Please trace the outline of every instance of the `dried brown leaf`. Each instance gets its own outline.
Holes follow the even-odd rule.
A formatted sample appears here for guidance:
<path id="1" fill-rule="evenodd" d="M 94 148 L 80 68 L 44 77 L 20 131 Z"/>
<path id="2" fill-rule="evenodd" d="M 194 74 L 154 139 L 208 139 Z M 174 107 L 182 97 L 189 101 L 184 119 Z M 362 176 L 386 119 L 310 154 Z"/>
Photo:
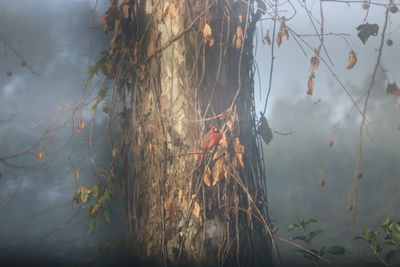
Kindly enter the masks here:
<path id="1" fill-rule="evenodd" d="M 311 95 L 313 94 L 314 86 L 314 77 L 316 77 L 312 74 L 313 75 L 310 75 L 308 82 L 307 95 Z"/>
<path id="2" fill-rule="evenodd" d="M 130 17 L 130 5 L 128 4 L 124 4 L 121 6 L 122 12 L 122 17 L 125 19 L 129 19 Z"/>
<path id="3" fill-rule="evenodd" d="M 272 139 L 273 137 L 272 131 L 271 130 L 268 124 L 267 119 L 263 116 L 261 116 L 260 121 L 260 123 L 258 127 L 258 131 L 262 138 L 264 142 L 268 145 Z"/>
<path id="4" fill-rule="evenodd" d="M 281 32 L 277 32 L 279 33 L 277 34 L 275 40 L 278 45 L 278 48 L 281 44 L 282 40 Z"/>
<path id="5" fill-rule="evenodd" d="M 386 91 L 387 94 L 391 95 L 396 98 L 400 98 L 400 90 L 396 83 L 394 82 L 392 83 L 388 83 Z"/>
<path id="6" fill-rule="evenodd" d="M 77 133 L 81 133 L 83 130 L 85 126 L 85 124 L 84 120 L 80 117 L 78 117 L 77 132 Z"/>
<path id="7" fill-rule="evenodd" d="M 211 171 L 209 167 L 207 167 L 207 168 L 204 175 L 203 180 L 204 184 L 205 184 L 210 187 L 211 187 L 211 178 L 210 180 Z"/>
<path id="8" fill-rule="evenodd" d="M 222 180 L 224 176 L 225 162 L 225 158 L 222 157 L 216 161 L 213 166 L 212 173 L 213 179 L 212 186 L 216 185 L 218 183 Z"/>
<path id="9" fill-rule="evenodd" d="M 244 38 L 243 34 L 243 30 L 241 26 L 240 25 L 236 27 L 236 32 L 233 38 L 233 43 L 236 49 L 239 50 L 241 49 L 243 42 Z"/>
<path id="10" fill-rule="evenodd" d="M 175 5 L 174 3 L 171 3 L 168 8 L 168 14 L 171 18 L 179 16 L 178 15 L 178 9 Z"/>
<path id="11" fill-rule="evenodd" d="M 313 56 L 311 59 L 312 70 L 314 71 L 315 70 L 319 67 L 320 63 L 320 61 L 318 57 L 317 56 Z"/>
<path id="12" fill-rule="evenodd" d="M 77 169 L 74 173 L 74 177 L 77 179 L 81 178 L 80 177 L 80 171 L 78 170 Z"/>
<path id="13" fill-rule="evenodd" d="M 347 69 L 352 69 L 356 63 L 358 59 L 357 57 L 357 53 L 353 50 L 351 50 L 348 55 L 348 62 L 346 68 Z"/>
<path id="14" fill-rule="evenodd" d="M 264 40 L 269 44 L 267 45 L 271 45 L 271 40 L 269 34 L 270 30 L 267 30 L 266 35 L 265 33 Z"/>
<path id="15" fill-rule="evenodd" d="M 199 204 L 196 200 L 194 203 L 193 212 L 192 210 L 192 215 L 196 218 L 200 218 L 200 213 L 201 209 Z"/>

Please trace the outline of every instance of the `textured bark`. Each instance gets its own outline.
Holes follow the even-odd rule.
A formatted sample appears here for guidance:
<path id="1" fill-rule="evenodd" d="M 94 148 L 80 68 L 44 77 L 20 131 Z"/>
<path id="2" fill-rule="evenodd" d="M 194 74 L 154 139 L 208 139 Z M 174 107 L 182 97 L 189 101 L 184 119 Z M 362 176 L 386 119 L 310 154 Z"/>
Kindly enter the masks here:
<path id="1" fill-rule="evenodd" d="M 129 114 L 122 127 L 124 139 L 124 165 L 127 241 L 135 260 L 145 265 L 264 266 L 271 264 L 270 241 L 267 231 L 268 226 L 263 164 L 260 159 L 257 140 L 253 99 L 253 81 L 252 42 L 255 22 L 260 17 L 249 5 L 241 1 L 197 0 L 145 1 L 113 1 L 114 6 L 119 6 L 121 29 L 114 28 L 116 33 L 110 45 L 122 46 L 128 58 L 120 64 L 121 71 L 112 77 L 117 85 L 122 105 L 121 111 Z M 220 144 L 216 151 L 223 151 L 219 157 L 206 156 L 206 164 L 199 161 L 202 137 L 213 123 L 224 130 L 225 145 Z M 208 186 L 203 182 L 209 171 L 213 186 Z M 213 32 L 209 36 L 203 31 L 207 24 Z"/>

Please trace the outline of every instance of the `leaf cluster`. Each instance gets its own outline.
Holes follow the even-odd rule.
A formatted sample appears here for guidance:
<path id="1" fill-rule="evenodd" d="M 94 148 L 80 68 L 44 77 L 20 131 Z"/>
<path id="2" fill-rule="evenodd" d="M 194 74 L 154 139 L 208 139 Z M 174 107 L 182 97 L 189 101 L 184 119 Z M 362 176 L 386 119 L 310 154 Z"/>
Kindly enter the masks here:
<path id="1" fill-rule="evenodd" d="M 337 255 L 344 254 L 345 250 L 342 246 L 338 245 L 334 245 L 327 247 L 324 246 L 319 249 L 313 248 L 313 241 L 318 235 L 322 233 L 322 230 L 318 229 L 310 230 L 307 229 L 311 223 L 317 223 L 317 220 L 313 219 L 301 218 L 296 223 L 288 225 L 288 230 L 289 232 L 297 230 L 303 234 L 295 236 L 289 238 L 293 241 L 296 240 L 300 240 L 306 243 L 310 247 L 310 251 L 322 257 L 327 253 L 333 255 Z M 299 252 L 304 258 L 312 260 L 319 263 L 320 258 L 314 255 L 303 249 L 295 249 L 295 251 Z"/>
<path id="2" fill-rule="evenodd" d="M 380 237 L 380 232 L 373 230 L 361 230 L 362 236 L 355 237 L 356 240 L 362 240 L 366 241 L 369 245 L 371 250 L 368 254 L 368 256 L 376 256 L 384 265 L 389 266 L 400 266 L 400 222 L 395 222 L 389 218 L 383 222 L 379 223 L 379 225 L 382 229 L 385 235 L 382 241 Z"/>

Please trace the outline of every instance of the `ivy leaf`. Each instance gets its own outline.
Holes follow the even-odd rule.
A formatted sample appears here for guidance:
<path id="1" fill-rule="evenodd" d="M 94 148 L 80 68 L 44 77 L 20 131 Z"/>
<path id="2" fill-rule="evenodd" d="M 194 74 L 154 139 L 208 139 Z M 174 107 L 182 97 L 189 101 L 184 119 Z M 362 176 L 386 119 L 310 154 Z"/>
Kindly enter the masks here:
<path id="1" fill-rule="evenodd" d="M 378 24 L 371 24 L 365 23 L 367 24 L 362 24 L 360 25 L 356 28 L 358 32 L 357 36 L 359 37 L 361 41 L 365 44 L 367 40 L 371 35 L 375 36 L 378 34 L 379 28 Z"/>
<path id="2" fill-rule="evenodd" d="M 292 231 L 294 229 L 299 227 L 299 225 L 297 224 L 290 224 L 288 227 L 288 231 Z"/>
<path id="3" fill-rule="evenodd" d="M 336 246 L 332 246 L 326 249 L 326 252 L 330 254 L 335 255 L 343 254 L 345 253 L 345 249 L 342 246 L 338 245 L 334 245 Z"/>

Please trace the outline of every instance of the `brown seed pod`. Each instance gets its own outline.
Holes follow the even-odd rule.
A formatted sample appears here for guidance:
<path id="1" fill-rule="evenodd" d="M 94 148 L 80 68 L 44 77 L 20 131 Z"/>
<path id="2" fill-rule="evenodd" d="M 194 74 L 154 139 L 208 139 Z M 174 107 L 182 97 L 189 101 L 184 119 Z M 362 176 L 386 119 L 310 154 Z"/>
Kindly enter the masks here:
<path id="1" fill-rule="evenodd" d="M 351 205 L 347 205 L 346 208 L 347 211 L 351 211 L 353 208 L 353 206 Z"/>
<path id="2" fill-rule="evenodd" d="M 324 179 L 320 179 L 318 183 L 322 188 L 325 184 L 325 180 Z"/>
<path id="3" fill-rule="evenodd" d="M 365 3 L 362 5 L 363 10 L 364 9 L 368 9 L 369 8 L 369 4 Z"/>
<path id="4" fill-rule="evenodd" d="M 358 59 L 357 57 L 357 53 L 353 50 L 351 50 L 348 55 L 348 62 L 346 68 L 347 69 L 352 69 L 356 63 Z"/>
<path id="5" fill-rule="evenodd" d="M 359 179 L 363 178 L 362 177 L 362 173 L 361 172 L 357 172 L 356 174 L 356 178 Z"/>
<path id="6" fill-rule="evenodd" d="M 24 60 L 20 60 L 20 64 L 21 66 L 25 66 L 26 65 L 26 61 Z"/>
<path id="7" fill-rule="evenodd" d="M 392 39 L 388 39 L 387 38 L 386 43 L 388 46 L 392 46 L 393 44 L 393 40 Z"/>
<path id="8" fill-rule="evenodd" d="M 390 10 L 392 13 L 396 13 L 398 10 L 397 6 L 396 5 L 392 5 L 390 8 Z"/>
<path id="9" fill-rule="evenodd" d="M 328 147 L 332 147 L 334 143 L 332 139 L 328 139 L 326 142 L 326 146 Z"/>

